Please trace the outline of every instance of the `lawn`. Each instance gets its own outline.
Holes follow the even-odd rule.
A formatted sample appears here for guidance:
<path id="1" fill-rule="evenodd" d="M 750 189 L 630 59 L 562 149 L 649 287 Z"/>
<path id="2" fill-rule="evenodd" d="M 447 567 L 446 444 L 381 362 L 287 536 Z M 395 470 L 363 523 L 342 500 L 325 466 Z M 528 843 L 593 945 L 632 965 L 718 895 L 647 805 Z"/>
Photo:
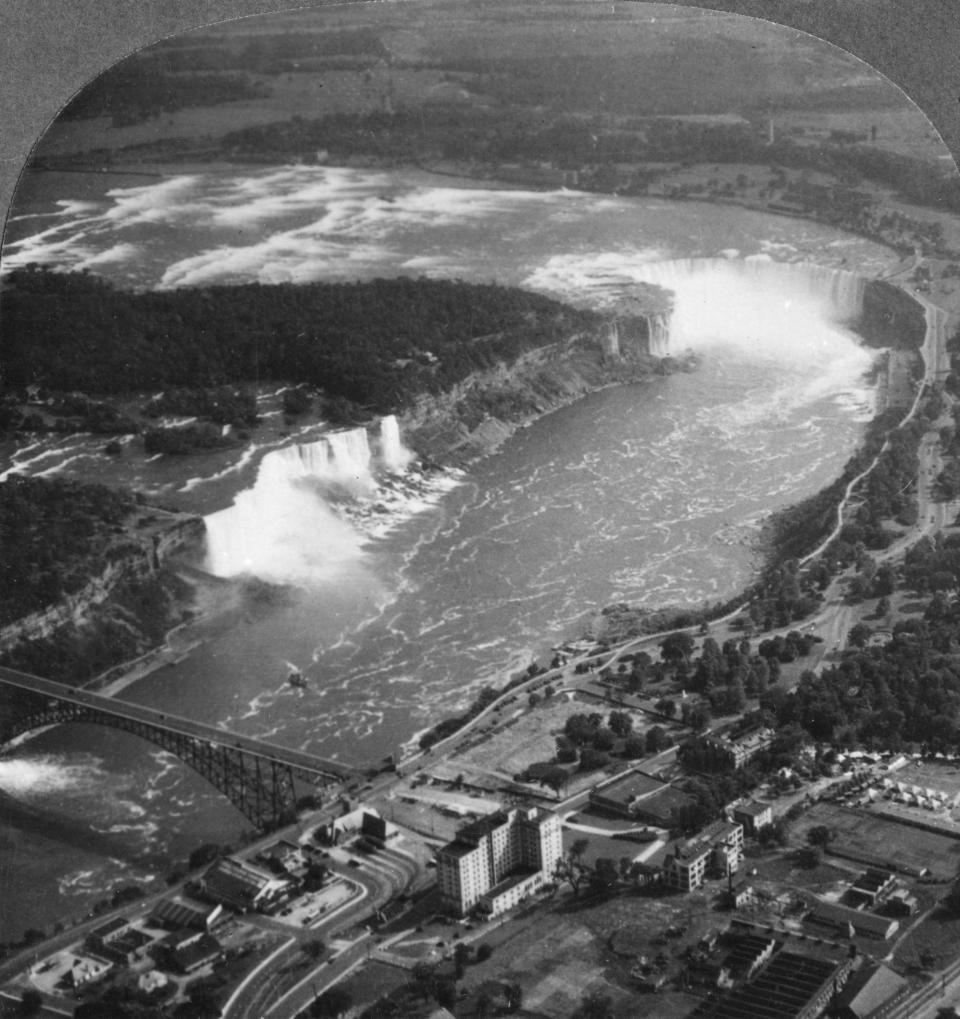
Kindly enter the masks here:
<path id="1" fill-rule="evenodd" d="M 797 822 L 795 830 L 802 839 L 808 829 L 820 825 L 825 825 L 835 833 L 832 848 L 862 859 L 865 865 L 903 867 L 916 872 L 928 867 L 936 875 L 948 879 L 956 873 L 960 864 L 960 840 L 955 839 L 872 815 L 868 812 L 822 803 L 814 806 Z"/>
<path id="2" fill-rule="evenodd" d="M 472 987 L 485 980 L 517 981 L 523 989 L 523 1014 L 550 1017 L 571 1015 L 587 991 L 598 989 L 613 999 L 615 1019 L 637 1019 L 647 1016 L 665 1019 L 687 1015 L 699 1000 L 695 996 L 670 991 L 652 996 L 636 991 L 629 973 L 636 960 L 619 957 L 610 947 L 612 934 L 627 927 L 637 951 L 652 958 L 663 952 L 669 969 L 679 968 L 675 961 L 686 946 L 698 940 L 709 928 L 724 926 L 727 918 L 712 912 L 706 896 L 648 898 L 629 892 L 594 898 L 582 890 L 578 898 L 563 893 L 520 916 L 509 924 L 486 933 L 481 940 L 494 950 L 488 961 L 468 966 L 463 983 Z M 664 933 L 671 926 L 687 929 L 680 937 L 669 937 Z"/>
<path id="3" fill-rule="evenodd" d="M 588 713 L 597 710 L 596 706 L 577 700 L 566 700 L 559 697 L 525 712 L 508 726 L 492 732 L 484 741 L 458 757 L 467 765 L 473 765 L 496 771 L 509 778 L 526 770 L 531 764 L 552 760 L 556 753 L 556 735 L 563 731 L 567 718 L 574 714 Z M 640 722 L 643 714 L 637 713 L 635 724 Z M 610 712 L 600 709 L 605 716 Z"/>
<path id="4" fill-rule="evenodd" d="M 907 934 L 896 948 L 894 958 L 899 967 L 905 970 L 916 969 L 938 969 L 957 958 L 957 947 L 960 943 L 960 918 L 944 910 L 936 910 L 932 915 Z"/>

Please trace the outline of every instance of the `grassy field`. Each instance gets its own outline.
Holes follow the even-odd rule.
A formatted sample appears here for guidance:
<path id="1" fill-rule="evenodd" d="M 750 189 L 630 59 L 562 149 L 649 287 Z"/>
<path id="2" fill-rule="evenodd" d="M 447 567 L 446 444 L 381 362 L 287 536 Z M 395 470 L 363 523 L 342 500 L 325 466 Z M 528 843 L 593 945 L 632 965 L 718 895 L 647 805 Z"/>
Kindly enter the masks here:
<path id="1" fill-rule="evenodd" d="M 894 960 L 902 970 L 921 969 L 939 969 L 957 957 L 957 945 L 960 944 L 960 918 L 944 910 L 937 910 L 906 935 L 897 947 L 894 956 Z"/>
<path id="2" fill-rule="evenodd" d="M 668 968 L 676 968 L 676 956 L 718 921 L 703 899 L 648 899 L 629 894 L 594 900 L 585 899 L 583 892 L 578 900 L 570 897 L 517 921 L 484 937 L 494 950 L 488 961 L 468 969 L 467 981 L 472 984 L 479 978 L 518 980 L 524 991 L 524 1010 L 534 1015 L 559 1016 L 572 1014 L 585 992 L 596 989 L 612 997 L 616 1019 L 636 1019 L 647 1016 L 670 1019 L 688 1014 L 698 1000 L 695 996 L 670 991 L 656 995 L 645 995 L 634 990 L 629 972 L 635 961 L 623 959 L 610 949 L 610 937 L 626 926 L 638 945 L 651 958 L 663 951 Z M 662 932 L 672 924 L 688 928 L 682 938 L 665 939 Z"/>
<path id="3" fill-rule="evenodd" d="M 572 701 L 556 698 L 547 703 L 538 705 L 534 710 L 526 711 L 509 726 L 493 732 L 483 741 L 458 757 L 458 761 L 498 772 L 509 778 L 526 770 L 531 764 L 552 760 L 556 752 L 556 736 L 562 732 L 567 718 L 575 714 L 599 712 L 606 718 L 614 707 L 610 705 L 598 705 L 577 700 Z M 641 712 L 629 712 L 634 719 L 634 731 L 642 732 L 649 727 L 649 718 Z"/>
<path id="4" fill-rule="evenodd" d="M 810 827 L 825 825 L 835 832 L 833 847 L 853 854 L 862 855 L 865 860 L 885 863 L 889 866 L 904 866 L 918 870 L 928 868 L 936 875 L 948 878 L 955 874 L 960 864 L 960 840 L 900 824 L 859 811 L 828 804 L 818 804 L 806 813 L 794 829 L 802 838 Z"/>

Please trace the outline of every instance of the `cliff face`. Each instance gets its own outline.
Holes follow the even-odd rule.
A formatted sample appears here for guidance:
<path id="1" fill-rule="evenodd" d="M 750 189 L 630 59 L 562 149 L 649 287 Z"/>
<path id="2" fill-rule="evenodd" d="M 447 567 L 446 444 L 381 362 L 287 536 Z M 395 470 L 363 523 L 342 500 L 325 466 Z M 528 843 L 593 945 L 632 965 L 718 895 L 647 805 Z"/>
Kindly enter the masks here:
<path id="1" fill-rule="evenodd" d="M 543 414 L 570 403 L 588 393 L 610 385 L 639 381 L 667 370 L 662 360 L 647 354 L 647 337 L 644 329 L 616 330 L 612 323 L 595 334 L 584 334 L 526 353 L 510 366 L 502 364 L 472 375 L 445 393 L 423 398 L 399 418 L 405 443 L 425 458 L 445 464 L 463 466 L 493 451 L 520 426 Z"/>
<path id="2" fill-rule="evenodd" d="M 150 525 L 127 533 L 127 538 L 111 555 L 105 568 L 80 589 L 48 607 L 18 620 L 0 630 L 0 660 L 6 665 L 72 685 L 79 685 L 115 666 L 130 661 L 163 644 L 168 631 L 190 617 L 194 590 L 163 564 L 166 556 L 199 542 L 205 532 L 203 519 L 153 510 Z"/>

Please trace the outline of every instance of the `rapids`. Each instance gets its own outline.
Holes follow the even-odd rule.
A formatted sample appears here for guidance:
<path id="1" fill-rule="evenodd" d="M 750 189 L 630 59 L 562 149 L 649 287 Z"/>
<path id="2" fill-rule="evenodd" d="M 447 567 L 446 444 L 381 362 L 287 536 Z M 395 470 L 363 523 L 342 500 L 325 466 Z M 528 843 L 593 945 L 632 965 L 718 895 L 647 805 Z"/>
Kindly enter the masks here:
<path id="1" fill-rule="evenodd" d="M 596 393 L 536 422 L 464 476 L 428 492 L 388 420 L 373 435 L 312 430 L 286 439 L 261 439 L 230 462 L 215 458 L 183 465 L 103 456 L 81 437 L 55 438 L 15 455 L 19 470 L 98 477 L 125 469 L 150 496 L 200 508 L 207 518 L 209 567 L 224 575 L 244 570 L 294 582 L 300 593 L 291 603 L 251 619 L 123 692 L 125 698 L 326 755 L 363 763 L 393 751 L 420 729 L 471 700 L 480 684 L 501 681 L 557 640 L 577 634 L 586 613 L 614 601 L 699 604 L 733 595 L 756 567 L 748 541 L 764 515 L 829 483 L 855 447 L 873 406 L 863 374 L 871 359 L 849 331 L 861 287 L 850 267 L 872 274 L 892 264 L 884 249 L 824 226 L 713 206 L 594 195 L 440 187 L 424 174 L 395 175 L 301 167 L 181 178 L 57 206 L 39 233 L 25 223 L 11 255 L 75 266 L 89 261 L 118 280 L 147 286 L 257 279 L 357 278 L 411 271 L 511 283 L 602 306 L 643 280 L 668 286 L 676 294 L 672 318 L 656 323 L 655 344 L 703 352 L 700 371 Z M 61 890 L 77 913 L 120 880 L 158 875 L 201 842 L 233 838 L 244 825 L 238 814 L 186 768 L 125 735 L 75 724 L 49 730 L 21 749 L 38 767 L 0 770 L 0 787 L 8 796 L 3 832 L 6 872 L 0 926 L 9 936 L 64 915 Z M 289 662 L 305 672 L 307 689 L 289 687 Z M 86 833 L 81 845 L 67 841 L 68 831 Z"/>

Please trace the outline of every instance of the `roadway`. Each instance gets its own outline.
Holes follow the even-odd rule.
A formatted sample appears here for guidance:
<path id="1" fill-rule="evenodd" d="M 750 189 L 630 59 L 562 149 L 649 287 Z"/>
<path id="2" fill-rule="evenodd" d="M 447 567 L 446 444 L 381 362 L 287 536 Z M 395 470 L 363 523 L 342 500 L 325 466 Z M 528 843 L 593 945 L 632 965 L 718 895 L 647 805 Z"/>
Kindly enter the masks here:
<path id="1" fill-rule="evenodd" d="M 0 667 L 0 683 L 45 697 L 79 706 L 217 746 L 229 747 L 266 761 L 289 766 L 303 772 L 320 774 L 346 781 L 359 777 L 359 771 L 340 763 L 289 749 L 261 740 L 234 733 L 173 714 L 158 711 L 82 689 L 78 689 L 9 668 Z"/>
<path id="2" fill-rule="evenodd" d="M 363 893 L 314 926 L 298 929 L 285 928 L 294 940 L 282 948 L 262 971 L 254 971 L 234 994 L 223 1014 L 225 1019 L 287 1019 L 306 1008 L 317 994 L 341 978 L 368 955 L 372 946 L 370 934 L 365 932 L 332 955 L 304 968 L 301 964 L 303 944 L 319 937 L 328 942 L 334 935 L 335 929 L 348 930 L 359 921 L 412 889 L 422 871 L 414 858 L 389 846 L 374 854 L 355 854 L 339 848 L 330 849 L 323 862 L 334 872 L 361 886 Z M 275 930 L 282 926 L 275 920 L 247 917 L 249 921 Z M 350 860 L 359 861 L 360 867 L 351 867 Z"/>

